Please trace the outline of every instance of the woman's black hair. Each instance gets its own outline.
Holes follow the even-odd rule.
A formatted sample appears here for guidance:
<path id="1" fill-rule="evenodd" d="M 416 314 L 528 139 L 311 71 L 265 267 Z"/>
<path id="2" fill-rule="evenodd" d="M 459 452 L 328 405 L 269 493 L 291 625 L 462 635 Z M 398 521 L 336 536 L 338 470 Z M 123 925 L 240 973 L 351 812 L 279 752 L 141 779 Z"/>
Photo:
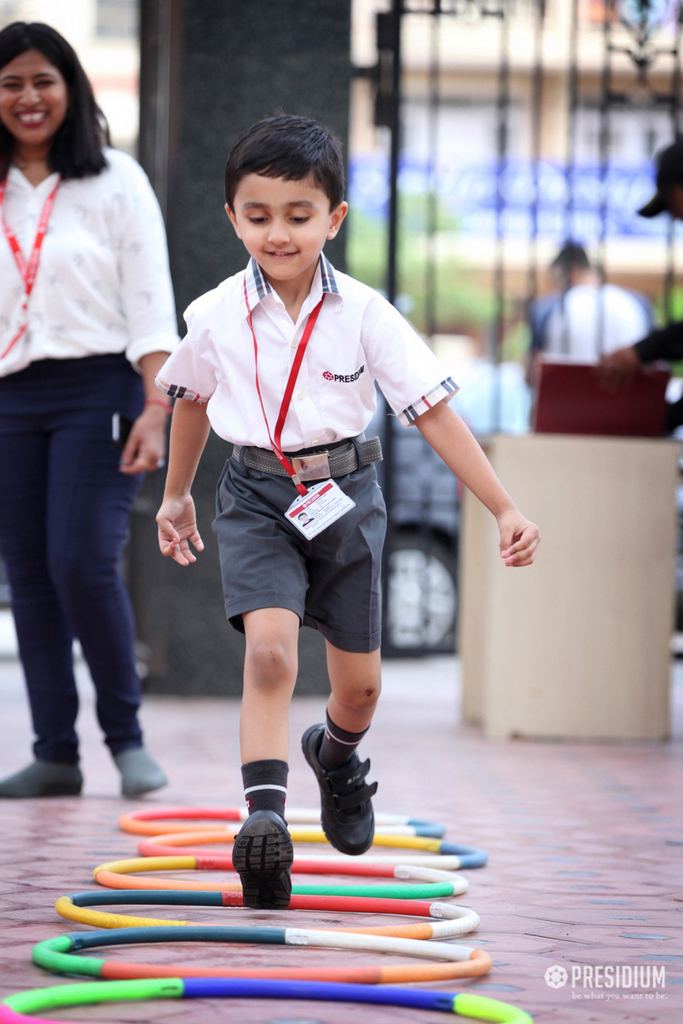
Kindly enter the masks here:
<path id="1" fill-rule="evenodd" d="M 345 180 L 343 159 L 339 142 L 330 130 L 315 120 L 295 115 L 282 114 L 263 119 L 241 133 L 232 146 L 227 161 L 225 175 L 225 196 L 228 207 L 234 210 L 234 198 L 240 181 L 250 173 L 293 181 L 297 181 L 312 177 L 315 183 L 328 197 L 332 210 L 343 201 Z"/>
<path id="2" fill-rule="evenodd" d="M 54 137 L 47 159 L 50 168 L 66 179 L 80 178 L 99 174 L 107 165 L 103 149 L 110 144 L 109 131 L 105 116 L 97 104 L 90 83 L 74 50 L 64 37 L 50 26 L 42 23 L 13 22 L 0 31 L 0 70 L 21 54 L 32 49 L 39 51 L 63 76 L 68 90 L 69 102 L 66 117 Z M 0 123 L 0 181 L 5 177 L 13 156 L 15 140 L 10 131 Z"/>

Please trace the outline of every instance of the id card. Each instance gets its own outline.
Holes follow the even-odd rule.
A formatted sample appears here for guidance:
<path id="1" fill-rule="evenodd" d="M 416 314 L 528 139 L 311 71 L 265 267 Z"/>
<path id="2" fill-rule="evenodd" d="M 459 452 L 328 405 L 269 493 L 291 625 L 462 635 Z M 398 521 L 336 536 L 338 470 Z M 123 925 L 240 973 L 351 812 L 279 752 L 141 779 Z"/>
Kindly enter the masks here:
<path id="1" fill-rule="evenodd" d="M 313 538 L 355 506 L 355 502 L 342 491 L 334 480 L 325 480 L 310 487 L 306 495 L 297 497 L 284 514 L 286 519 L 293 525 L 309 540 Z"/>

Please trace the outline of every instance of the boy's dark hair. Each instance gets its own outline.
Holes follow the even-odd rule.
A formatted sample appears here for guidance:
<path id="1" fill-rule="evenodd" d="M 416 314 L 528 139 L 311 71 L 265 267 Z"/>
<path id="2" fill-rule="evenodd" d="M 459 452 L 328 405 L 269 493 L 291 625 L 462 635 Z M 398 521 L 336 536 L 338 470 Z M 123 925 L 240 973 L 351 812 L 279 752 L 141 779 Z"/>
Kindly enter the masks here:
<path id="1" fill-rule="evenodd" d="M 58 172 L 65 180 L 99 174 L 107 165 L 103 149 L 110 142 L 107 122 L 95 99 L 91 85 L 74 50 L 64 37 L 50 26 L 42 23 L 14 22 L 0 31 L 0 69 L 25 52 L 32 49 L 39 51 L 63 76 L 68 90 L 69 102 L 66 117 L 55 135 L 47 160 L 51 169 Z M 11 133 L 0 123 L 0 180 L 4 179 L 13 156 L 15 141 Z"/>
<path id="2" fill-rule="evenodd" d="M 590 262 L 588 256 L 584 247 L 577 243 L 571 240 L 566 242 L 552 262 L 551 267 L 559 272 L 569 274 L 573 269 L 586 270 L 590 268 Z"/>
<path id="3" fill-rule="evenodd" d="M 279 115 L 263 119 L 242 132 L 231 147 L 225 170 L 225 198 L 229 209 L 234 210 L 234 198 L 241 180 L 251 173 L 293 181 L 301 180 L 312 177 L 316 184 L 328 197 L 332 210 L 343 201 L 345 180 L 343 159 L 339 142 L 328 128 L 314 120 L 294 115 Z"/>

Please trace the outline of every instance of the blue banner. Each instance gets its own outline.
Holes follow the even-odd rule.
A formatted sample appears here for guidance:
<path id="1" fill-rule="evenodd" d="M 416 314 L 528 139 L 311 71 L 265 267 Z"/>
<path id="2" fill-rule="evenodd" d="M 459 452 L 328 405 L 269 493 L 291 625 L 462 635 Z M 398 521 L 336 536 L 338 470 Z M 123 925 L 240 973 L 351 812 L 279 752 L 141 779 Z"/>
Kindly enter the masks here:
<path id="1" fill-rule="evenodd" d="M 536 168 L 531 161 L 508 159 L 500 172 L 496 160 L 466 164 L 439 164 L 434 176 L 439 201 L 455 220 L 459 231 L 486 236 L 495 235 L 499 187 L 503 205 L 502 223 L 505 236 L 531 237 L 534 225 L 535 174 L 538 178 L 537 226 L 539 235 L 559 239 L 573 237 L 586 243 L 601 238 L 603 211 L 607 236 L 666 237 L 669 217 L 641 218 L 636 211 L 654 195 L 654 169 L 651 163 L 639 165 L 610 165 L 604 174 L 599 166 L 583 164 L 575 167 L 569 176 L 566 167 L 544 160 Z M 374 219 L 387 216 L 389 160 L 377 153 L 353 158 L 349 170 L 349 193 L 351 205 Z M 399 189 L 402 196 L 418 196 L 428 194 L 431 169 L 426 161 L 404 155 L 399 168 Z M 573 190 L 572 214 L 569 220 L 566 210 L 570 182 Z"/>

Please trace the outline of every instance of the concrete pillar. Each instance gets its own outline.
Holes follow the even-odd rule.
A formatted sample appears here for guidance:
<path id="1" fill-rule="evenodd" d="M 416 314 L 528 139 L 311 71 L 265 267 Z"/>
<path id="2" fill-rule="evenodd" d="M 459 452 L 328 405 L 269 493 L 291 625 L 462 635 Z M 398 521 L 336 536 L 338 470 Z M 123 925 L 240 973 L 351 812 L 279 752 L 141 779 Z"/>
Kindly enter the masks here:
<path id="1" fill-rule="evenodd" d="M 346 145 L 348 133 L 350 70 L 350 0 L 160 0 L 141 0 L 141 158 L 166 212 L 172 270 L 180 322 L 182 312 L 193 299 L 246 265 L 247 256 L 223 212 L 223 180 L 225 160 L 232 141 L 249 124 L 278 110 L 315 117 L 330 126 Z M 141 660 L 147 665 L 146 689 L 150 692 L 238 695 L 241 691 L 243 640 L 227 623 L 224 613 L 217 551 L 211 528 L 216 480 L 231 448 L 212 433 L 193 490 L 205 550 L 196 564 L 184 569 L 158 555 L 154 517 L 164 483 L 160 473 L 148 480 L 134 512 L 128 556 L 129 582 L 138 621 Z M 301 630 L 298 693 L 327 692 L 323 639 L 314 630 Z M 325 250 L 334 264 L 344 268 L 344 239 L 340 237 Z"/>

